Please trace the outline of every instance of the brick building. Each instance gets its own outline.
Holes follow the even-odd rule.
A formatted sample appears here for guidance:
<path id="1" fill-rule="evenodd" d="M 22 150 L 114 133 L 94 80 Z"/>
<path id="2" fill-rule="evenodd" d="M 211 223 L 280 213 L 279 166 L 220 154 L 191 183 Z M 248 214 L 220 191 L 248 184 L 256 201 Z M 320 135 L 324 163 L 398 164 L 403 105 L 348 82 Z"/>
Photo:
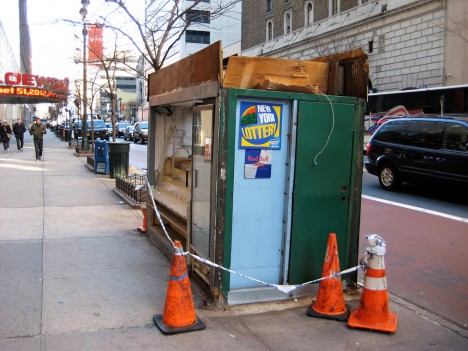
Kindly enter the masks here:
<path id="1" fill-rule="evenodd" d="M 410 87 L 426 86 L 431 87 L 468 83 L 468 71 L 464 65 L 468 56 L 468 1 L 464 0 L 285 0 L 264 0 L 260 1 L 244 0 L 242 4 L 242 56 L 268 56 L 295 59 L 305 59 L 347 51 L 356 48 L 362 48 L 367 53 L 370 67 L 370 80 L 372 87 L 380 91 L 399 90 Z"/>

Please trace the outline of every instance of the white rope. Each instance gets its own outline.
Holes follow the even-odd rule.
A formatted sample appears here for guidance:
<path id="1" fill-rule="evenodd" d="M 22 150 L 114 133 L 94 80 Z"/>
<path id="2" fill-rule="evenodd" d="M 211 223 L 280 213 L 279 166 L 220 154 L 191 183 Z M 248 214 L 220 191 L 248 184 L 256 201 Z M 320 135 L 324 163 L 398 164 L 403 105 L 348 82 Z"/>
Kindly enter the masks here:
<path id="1" fill-rule="evenodd" d="M 150 192 L 150 196 L 152 201 L 155 212 L 162 227 L 166 237 L 171 243 L 175 250 L 175 248 L 176 248 L 173 241 L 170 237 L 163 222 L 157 207 L 155 202 L 151 186 L 148 179 L 147 178 L 148 187 Z"/>
<path id="2" fill-rule="evenodd" d="M 304 286 L 314 284 L 326 279 L 334 278 L 353 272 L 362 267 L 361 265 L 353 267 L 337 273 L 324 277 L 310 281 L 301 284 L 293 285 L 285 285 L 275 284 L 263 281 L 243 274 L 222 266 L 202 257 L 189 252 L 181 252 L 185 256 L 190 256 L 199 261 L 206 264 L 211 266 L 242 277 L 261 284 L 275 289 L 280 291 L 284 293 L 288 293 Z M 174 248 L 174 252 L 178 252 L 180 255 L 180 249 L 175 246 L 173 241 L 170 237 L 164 224 L 155 202 L 151 186 L 148 179 L 147 180 L 148 188 L 150 192 L 150 196 L 153 204 L 154 210 L 167 239 L 168 239 Z"/>
<path id="3" fill-rule="evenodd" d="M 318 157 L 322 154 L 328 145 L 329 143 L 330 138 L 334 131 L 335 119 L 334 108 L 332 103 L 329 97 L 325 94 L 319 90 L 318 89 L 319 94 L 323 96 L 329 101 L 331 109 L 332 117 L 332 126 L 325 143 L 321 150 L 315 155 L 314 160 L 314 165 L 317 165 L 317 161 Z M 309 77 L 305 72 L 302 66 L 300 67 L 302 72 L 307 78 L 309 84 L 312 88 L 314 87 L 311 82 Z"/>

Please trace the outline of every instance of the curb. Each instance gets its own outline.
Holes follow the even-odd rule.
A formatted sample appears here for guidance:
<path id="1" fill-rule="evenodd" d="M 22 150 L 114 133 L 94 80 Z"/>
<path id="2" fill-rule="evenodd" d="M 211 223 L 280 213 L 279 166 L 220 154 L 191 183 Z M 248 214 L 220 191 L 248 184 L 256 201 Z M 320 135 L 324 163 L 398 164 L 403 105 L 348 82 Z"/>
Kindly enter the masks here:
<path id="1" fill-rule="evenodd" d="M 118 195 L 130 206 L 134 209 L 141 209 L 147 203 L 140 203 L 136 202 L 126 195 L 120 191 L 115 187 L 111 190 L 114 192 Z"/>

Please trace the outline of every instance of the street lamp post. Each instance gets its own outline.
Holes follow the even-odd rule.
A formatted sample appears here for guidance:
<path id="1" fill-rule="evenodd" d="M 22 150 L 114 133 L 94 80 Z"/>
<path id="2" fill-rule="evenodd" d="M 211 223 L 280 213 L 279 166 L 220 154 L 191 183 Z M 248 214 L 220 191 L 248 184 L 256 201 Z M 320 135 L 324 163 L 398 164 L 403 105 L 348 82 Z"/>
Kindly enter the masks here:
<path id="1" fill-rule="evenodd" d="M 118 118 L 119 120 L 122 112 L 122 98 L 117 99 L 119 100 L 119 116 Z"/>
<path id="2" fill-rule="evenodd" d="M 71 121 L 72 111 L 70 110 L 68 110 L 68 114 L 66 122 L 68 134 L 67 137 L 67 143 L 68 141 L 70 146 L 71 144 Z"/>
<path id="3" fill-rule="evenodd" d="M 79 12 L 82 16 L 83 24 L 83 28 L 82 32 L 83 36 L 83 101 L 82 136 L 82 150 L 87 151 L 89 150 L 89 146 L 87 136 L 87 32 L 88 34 L 85 20 L 87 13 L 87 8 L 90 3 L 90 0 L 81 0 L 82 7 Z"/>

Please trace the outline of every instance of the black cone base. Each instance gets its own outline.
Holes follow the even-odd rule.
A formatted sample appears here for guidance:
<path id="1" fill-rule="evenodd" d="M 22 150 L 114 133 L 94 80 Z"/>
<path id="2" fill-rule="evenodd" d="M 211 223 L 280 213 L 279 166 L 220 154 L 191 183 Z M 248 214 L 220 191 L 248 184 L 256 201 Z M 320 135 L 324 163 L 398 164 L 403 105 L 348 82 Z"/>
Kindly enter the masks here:
<path id="1" fill-rule="evenodd" d="M 307 313 L 308 316 L 313 317 L 327 319 L 329 319 L 343 322 L 347 322 L 350 312 L 350 306 L 346 304 L 345 306 L 347 311 L 342 314 L 336 315 L 332 315 L 320 313 L 316 311 L 312 308 L 312 305 L 308 308 Z"/>
<path id="2" fill-rule="evenodd" d="M 163 315 L 154 315 L 153 320 L 156 325 L 161 331 L 164 334 L 168 335 L 188 332 L 206 329 L 206 325 L 197 317 L 195 323 L 189 326 L 183 327 L 171 327 L 164 324 L 162 320 L 163 319 Z"/>

